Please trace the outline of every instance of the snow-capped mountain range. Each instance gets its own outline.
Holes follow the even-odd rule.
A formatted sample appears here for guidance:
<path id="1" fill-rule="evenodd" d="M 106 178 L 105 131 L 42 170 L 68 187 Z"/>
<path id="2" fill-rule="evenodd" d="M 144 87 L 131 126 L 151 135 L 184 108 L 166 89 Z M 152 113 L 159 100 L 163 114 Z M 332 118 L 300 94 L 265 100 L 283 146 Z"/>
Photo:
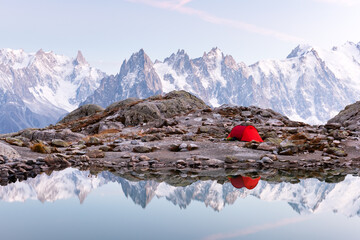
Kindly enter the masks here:
<path id="1" fill-rule="evenodd" d="M 199 181 L 185 187 L 174 187 L 164 182 L 160 183 L 155 181 L 145 181 L 133 182 L 106 172 L 101 173 L 97 177 L 93 176 L 88 176 L 90 172 L 82 172 L 76 169 L 69 168 L 59 172 L 53 172 L 50 176 L 42 174 L 33 179 L 29 179 L 26 181 L 13 183 L 6 186 L 0 186 L 0 200 L 8 202 L 23 202 L 28 199 L 53 202 L 60 199 L 78 198 L 81 204 L 91 191 L 104 185 L 110 182 L 116 182 L 120 184 L 126 197 L 130 197 L 134 202 L 144 208 L 155 198 L 165 198 L 170 202 L 182 208 L 186 208 L 193 201 L 203 202 L 206 206 L 210 207 L 216 211 L 220 211 L 228 205 L 234 204 L 238 198 L 245 198 L 248 196 L 253 196 L 265 201 L 286 201 L 296 211 L 300 214 L 308 214 L 326 212 L 331 211 L 339 213 L 349 217 L 360 216 L 360 194 L 358 190 L 360 187 L 360 178 L 348 175 L 345 180 L 339 183 L 331 183 L 321 182 L 316 179 L 311 179 L 301 180 L 299 184 L 284 183 L 270 183 L 261 180 L 257 186 L 252 190 L 234 188 L 230 183 L 220 184 L 215 181 Z"/>
<path id="2" fill-rule="evenodd" d="M 95 103 L 106 107 L 109 103 L 129 97 L 137 97 L 144 98 L 158 93 L 181 89 L 191 92 L 213 106 L 218 106 L 222 104 L 229 104 L 249 106 L 253 105 L 265 108 L 269 108 L 286 115 L 291 119 L 315 124 L 324 123 L 335 115 L 347 105 L 360 99 L 360 44 L 348 42 L 341 46 L 326 50 L 305 45 L 299 45 L 284 60 L 263 60 L 249 66 L 243 63 L 237 63 L 232 56 L 223 54 L 218 48 L 214 48 L 209 52 L 198 58 L 192 60 L 183 49 L 167 58 L 162 62 L 157 60 L 154 64 L 143 50 L 132 55 L 128 61 L 124 61 L 119 74 L 103 79 L 100 86 L 84 103 Z"/>
<path id="3" fill-rule="evenodd" d="M 92 67 L 88 64 L 80 51 L 75 58 L 58 55 L 52 52 L 45 52 L 41 49 L 35 53 L 27 53 L 22 50 L 1 49 L 0 55 L 0 132 L 7 132 L 16 131 L 28 127 L 42 127 L 55 122 L 61 116 L 78 107 L 79 103 L 85 100 L 99 85 L 102 78 L 106 76 L 103 72 Z"/>
<path id="4" fill-rule="evenodd" d="M 144 98 L 169 91 L 182 89 L 191 92 L 213 106 L 228 104 L 248 106 L 255 105 L 264 108 L 270 108 L 287 116 L 291 119 L 314 124 L 324 123 L 349 104 L 360 100 L 360 44 L 348 42 L 340 46 L 327 50 L 307 45 L 299 45 L 283 60 L 263 60 L 249 66 L 242 62 L 238 63 L 229 55 L 225 55 L 217 47 L 199 57 L 192 60 L 184 50 L 180 50 L 162 61 L 152 61 L 142 49 L 123 62 L 118 74 L 109 76 L 90 66 L 79 51 L 75 59 L 40 50 L 35 53 L 26 53 L 22 50 L 2 49 L 0 55 L 0 132 L 11 132 L 27 127 L 41 127 L 54 122 L 66 113 L 76 108 L 79 104 L 94 103 L 105 107 L 114 102 L 131 97 Z"/>

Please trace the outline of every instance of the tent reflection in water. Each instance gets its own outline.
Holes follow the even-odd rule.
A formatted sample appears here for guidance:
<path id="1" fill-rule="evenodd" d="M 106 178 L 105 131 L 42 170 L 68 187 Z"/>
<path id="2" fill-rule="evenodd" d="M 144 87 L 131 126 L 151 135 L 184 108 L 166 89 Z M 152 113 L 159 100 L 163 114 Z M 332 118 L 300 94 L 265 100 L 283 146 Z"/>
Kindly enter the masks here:
<path id="1" fill-rule="evenodd" d="M 239 189 L 245 187 L 250 190 L 255 188 L 257 185 L 260 179 L 260 177 L 254 179 L 252 178 L 239 175 L 237 176 L 232 176 L 228 177 L 231 183 L 234 187 Z"/>
<path id="2" fill-rule="evenodd" d="M 236 125 L 231 131 L 227 138 L 227 140 L 234 140 L 245 141 L 249 142 L 252 141 L 263 142 L 263 141 L 255 127 L 250 125 L 248 126 Z"/>

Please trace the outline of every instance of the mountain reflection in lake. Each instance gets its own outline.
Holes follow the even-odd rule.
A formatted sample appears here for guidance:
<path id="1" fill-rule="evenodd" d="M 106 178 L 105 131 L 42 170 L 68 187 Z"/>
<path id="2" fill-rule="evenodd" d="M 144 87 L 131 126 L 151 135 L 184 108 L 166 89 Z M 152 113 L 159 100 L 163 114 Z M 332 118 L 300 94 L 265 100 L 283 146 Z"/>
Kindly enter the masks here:
<path id="1" fill-rule="evenodd" d="M 325 238 L 330 239 L 347 236 L 351 239 L 357 239 L 360 210 L 360 178 L 348 175 L 343 182 L 335 183 L 328 183 L 313 179 L 301 180 L 298 184 L 284 183 L 271 183 L 258 179 L 248 190 L 247 187 L 235 188 L 230 181 L 222 184 L 212 180 L 196 182 L 190 185 L 176 187 L 164 182 L 158 182 L 154 180 L 133 182 L 106 172 L 99 173 L 96 177 L 88 172 L 70 168 L 59 172 L 53 172 L 50 176 L 42 174 L 34 178 L 0 187 L 0 212 L 1 239 L 47 239 L 49 235 L 53 239 L 125 239 L 166 239 L 170 237 L 175 239 L 263 239 L 300 239 L 307 237 L 311 239 Z M 241 183 L 251 180 L 244 178 Z"/>

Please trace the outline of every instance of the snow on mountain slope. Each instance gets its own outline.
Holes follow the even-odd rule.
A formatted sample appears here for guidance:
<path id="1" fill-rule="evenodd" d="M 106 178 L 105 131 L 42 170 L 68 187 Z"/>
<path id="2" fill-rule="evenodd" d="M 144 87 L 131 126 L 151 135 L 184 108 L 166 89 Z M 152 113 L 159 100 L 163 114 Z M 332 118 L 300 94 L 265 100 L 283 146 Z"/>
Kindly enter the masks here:
<path id="1" fill-rule="evenodd" d="M 158 198 L 165 198 L 172 203 L 182 208 L 186 208 L 193 201 L 197 201 L 202 202 L 216 211 L 220 211 L 227 205 L 231 205 L 235 203 L 238 198 L 245 198 L 250 195 L 254 196 L 264 201 L 283 201 L 288 202 L 291 207 L 300 214 L 311 214 L 331 211 L 339 213 L 349 217 L 360 216 L 360 178 L 348 175 L 343 182 L 335 183 L 331 183 L 321 182 L 316 179 L 311 179 L 301 180 L 298 184 L 284 183 L 271 183 L 264 181 L 260 181 L 258 185 L 252 190 L 244 189 L 236 189 L 230 183 L 220 184 L 215 181 L 199 181 L 184 187 L 174 187 L 164 182 L 160 183 L 155 181 L 145 181 L 133 182 L 106 172 L 101 173 L 96 177 L 92 176 L 88 177 L 89 172 L 82 172 L 76 169 L 69 168 L 59 172 L 54 172 L 49 176 L 43 174 L 23 182 L 17 182 L 6 186 L 0 187 L 0 199 L 7 202 L 24 201 L 28 199 L 37 199 L 43 202 L 48 201 L 52 202 L 59 199 L 78 198 L 82 203 L 91 191 L 102 186 L 110 182 L 116 182 L 121 185 L 124 193 L 126 197 L 130 197 L 135 203 L 145 208 L 152 200 L 155 196 Z"/>
<path id="2" fill-rule="evenodd" d="M 106 74 L 90 66 L 79 51 L 76 58 L 70 58 L 65 56 L 57 55 L 52 52 L 44 52 L 42 49 L 35 53 L 27 53 L 22 50 L 2 49 L 0 52 L 0 96 L 2 107 L 8 105 L 5 109 L 0 109 L 0 113 L 5 113 L 5 110 L 10 108 L 18 113 L 17 117 L 12 118 L 10 116 L 0 124 L 7 127 L 1 127 L 0 132 L 5 132 L 22 129 L 17 129 L 16 122 L 21 122 L 20 127 L 40 127 L 55 122 L 62 115 L 78 107 L 79 103 L 85 100 L 99 85 L 101 80 Z M 32 122 L 27 119 L 30 112 L 33 116 L 37 116 Z M 40 117 L 44 116 L 45 121 Z M 10 100 L 9 96 L 14 96 Z"/>
<path id="3" fill-rule="evenodd" d="M 292 119 L 314 124 L 324 123 L 335 115 L 347 105 L 359 100 L 360 92 L 360 44 L 348 42 L 343 45 L 330 50 L 326 50 L 306 45 L 299 45 L 290 53 L 286 59 L 278 60 L 263 60 L 249 66 L 242 63 L 238 63 L 229 55 L 225 55 L 217 48 L 212 49 L 201 57 L 191 60 L 184 50 L 180 50 L 164 60 L 152 62 L 142 49 L 139 53 L 132 55 L 129 61 L 124 61 L 119 74 L 103 80 L 101 86 L 84 103 L 96 103 L 105 107 L 113 102 L 118 101 L 130 96 L 142 98 L 163 92 L 182 89 L 191 92 L 213 106 L 228 104 L 248 106 L 255 105 L 264 108 L 270 108 L 287 116 Z"/>
<path id="4" fill-rule="evenodd" d="M 360 83 L 360 66 L 359 62 L 360 44 L 348 43 L 334 50 L 319 50 L 307 45 L 302 45 L 295 48 L 285 60 L 264 60 L 248 66 L 242 63 L 238 64 L 229 56 L 224 56 L 218 48 L 212 49 L 209 53 L 205 53 L 202 58 L 192 60 L 182 51 L 161 62 L 157 62 L 154 66 L 162 82 L 165 92 L 174 89 L 184 89 L 192 92 L 214 106 L 222 104 L 249 105 L 254 105 L 265 108 L 271 108 L 288 116 L 292 119 L 315 124 L 326 122 L 348 104 L 358 100 L 360 91 L 359 87 Z"/>

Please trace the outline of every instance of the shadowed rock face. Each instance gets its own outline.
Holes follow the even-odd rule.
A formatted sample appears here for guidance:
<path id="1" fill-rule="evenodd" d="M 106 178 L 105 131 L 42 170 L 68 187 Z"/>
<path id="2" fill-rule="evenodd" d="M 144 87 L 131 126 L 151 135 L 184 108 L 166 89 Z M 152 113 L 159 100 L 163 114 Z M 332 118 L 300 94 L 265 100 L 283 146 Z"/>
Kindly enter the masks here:
<path id="1" fill-rule="evenodd" d="M 351 131 L 360 131 L 360 100 L 355 103 L 347 106 L 337 115 L 333 118 L 328 121 L 328 124 L 333 123 L 339 123 L 344 127 L 350 130 Z"/>
<path id="2" fill-rule="evenodd" d="M 99 112 L 101 112 L 105 109 L 95 104 L 88 104 L 80 107 L 70 113 L 60 121 L 58 122 L 61 123 L 65 123 L 77 120 L 84 117 L 90 116 Z"/>

